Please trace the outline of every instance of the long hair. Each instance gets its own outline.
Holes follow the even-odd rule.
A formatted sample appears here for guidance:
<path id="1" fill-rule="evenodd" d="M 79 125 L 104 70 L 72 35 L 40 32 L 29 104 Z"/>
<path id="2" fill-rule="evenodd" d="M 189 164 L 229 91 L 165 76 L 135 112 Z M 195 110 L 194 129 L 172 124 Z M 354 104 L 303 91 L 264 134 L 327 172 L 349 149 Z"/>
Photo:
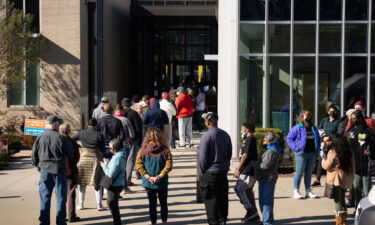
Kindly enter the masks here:
<path id="1" fill-rule="evenodd" d="M 298 116 L 297 119 L 297 121 L 303 124 L 304 122 L 304 117 L 305 115 L 310 118 L 312 119 L 312 115 L 311 112 L 304 110 L 305 111 L 301 111 Z"/>
<path id="2" fill-rule="evenodd" d="M 146 145 L 151 144 L 153 144 L 161 146 L 164 145 L 165 147 L 165 141 L 163 133 L 160 129 L 152 127 L 148 129 L 145 135 L 142 145 L 143 149 Z"/>
<path id="3" fill-rule="evenodd" d="M 353 154 L 349 146 L 347 139 L 343 136 L 339 134 L 336 134 L 331 137 L 331 144 L 330 148 L 334 150 L 336 152 L 338 161 L 339 161 L 339 169 L 345 172 L 346 173 L 351 174 L 353 171 L 353 165 L 352 157 L 353 159 Z"/>

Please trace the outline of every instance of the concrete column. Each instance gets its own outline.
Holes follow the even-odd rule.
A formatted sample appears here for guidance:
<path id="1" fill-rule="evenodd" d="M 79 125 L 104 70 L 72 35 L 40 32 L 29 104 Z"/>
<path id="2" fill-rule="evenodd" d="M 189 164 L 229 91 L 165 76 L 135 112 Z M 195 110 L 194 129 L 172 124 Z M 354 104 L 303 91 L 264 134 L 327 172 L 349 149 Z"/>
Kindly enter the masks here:
<path id="1" fill-rule="evenodd" d="M 233 158 L 238 158 L 239 153 L 238 144 L 239 146 L 238 139 L 239 132 L 238 121 L 238 84 L 239 80 L 238 76 L 239 68 L 238 44 L 239 26 L 239 0 L 219 0 L 218 39 L 218 105 L 219 127 L 225 130 L 231 136 L 233 148 Z"/>

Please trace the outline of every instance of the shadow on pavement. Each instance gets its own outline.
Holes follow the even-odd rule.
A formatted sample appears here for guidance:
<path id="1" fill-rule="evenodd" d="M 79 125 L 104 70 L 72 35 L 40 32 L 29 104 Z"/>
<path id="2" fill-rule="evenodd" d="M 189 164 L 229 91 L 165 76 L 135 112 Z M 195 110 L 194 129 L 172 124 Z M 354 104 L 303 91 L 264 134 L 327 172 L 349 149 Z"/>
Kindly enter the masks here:
<path id="1" fill-rule="evenodd" d="M 276 224 L 289 225 L 307 225 L 305 224 L 314 225 L 333 225 L 335 221 L 333 213 L 332 215 L 320 216 L 315 216 L 311 217 L 305 216 L 307 217 L 294 218 L 278 220 L 277 219 Z M 353 224 L 353 220 L 352 216 L 349 215 L 349 217 L 347 221 L 347 224 Z M 307 223 L 302 221 L 314 221 Z"/>

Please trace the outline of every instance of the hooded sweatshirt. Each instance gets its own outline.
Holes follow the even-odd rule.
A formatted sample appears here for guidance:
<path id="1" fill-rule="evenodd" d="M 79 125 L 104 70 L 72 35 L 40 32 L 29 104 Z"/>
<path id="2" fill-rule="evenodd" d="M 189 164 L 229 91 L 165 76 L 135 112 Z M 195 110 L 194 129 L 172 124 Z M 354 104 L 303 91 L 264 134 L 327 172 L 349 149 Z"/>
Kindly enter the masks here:
<path id="1" fill-rule="evenodd" d="M 164 131 L 164 125 L 165 125 L 169 124 L 169 120 L 167 115 L 165 111 L 161 110 L 160 107 L 159 101 L 154 101 L 152 104 L 152 109 L 148 110 L 145 114 L 142 120 L 144 124 L 148 125 L 148 127 L 155 127 L 161 130 L 162 131 Z"/>
<path id="2" fill-rule="evenodd" d="M 142 147 L 137 156 L 136 163 L 136 167 L 138 171 L 142 177 L 142 185 L 144 188 L 155 189 L 162 189 L 167 188 L 168 184 L 168 174 L 172 169 L 172 156 L 171 152 L 167 147 L 163 145 L 148 144 L 144 147 Z M 151 177 L 155 177 L 161 174 L 163 176 L 158 183 L 152 184 L 145 178 L 145 174 L 147 174 Z"/>

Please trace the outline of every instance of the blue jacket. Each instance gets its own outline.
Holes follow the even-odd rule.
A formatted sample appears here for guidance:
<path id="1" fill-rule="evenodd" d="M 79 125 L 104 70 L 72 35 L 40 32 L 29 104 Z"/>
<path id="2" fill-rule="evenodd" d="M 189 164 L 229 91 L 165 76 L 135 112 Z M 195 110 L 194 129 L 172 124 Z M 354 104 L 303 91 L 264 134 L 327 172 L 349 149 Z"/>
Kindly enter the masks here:
<path id="1" fill-rule="evenodd" d="M 122 150 L 114 154 L 112 158 L 107 165 L 103 167 L 104 173 L 109 177 L 113 179 L 115 179 L 112 186 L 118 187 L 119 186 L 124 187 L 125 185 L 125 175 L 126 167 L 127 153 Z"/>
<path id="2" fill-rule="evenodd" d="M 164 125 L 165 125 L 169 124 L 169 120 L 167 115 L 165 111 L 161 110 L 160 107 L 159 101 L 154 101 L 152 104 L 152 108 L 146 112 L 142 120 L 144 124 L 148 125 L 150 127 L 155 127 L 161 130 L 162 132 L 164 129 Z"/>
<path id="3" fill-rule="evenodd" d="M 289 146 L 293 151 L 297 153 L 301 152 L 303 153 L 305 149 L 305 147 L 307 140 L 307 133 L 305 127 L 300 123 L 296 125 L 289 131 L 289 132 L 286 140 Z M 315 126 L 312 126 L 312 130 L 314 134 L 315 140 L 315 151 L 318 152 L 320 148 L 321 141 L 320 136 L 318 130 Z"/>

